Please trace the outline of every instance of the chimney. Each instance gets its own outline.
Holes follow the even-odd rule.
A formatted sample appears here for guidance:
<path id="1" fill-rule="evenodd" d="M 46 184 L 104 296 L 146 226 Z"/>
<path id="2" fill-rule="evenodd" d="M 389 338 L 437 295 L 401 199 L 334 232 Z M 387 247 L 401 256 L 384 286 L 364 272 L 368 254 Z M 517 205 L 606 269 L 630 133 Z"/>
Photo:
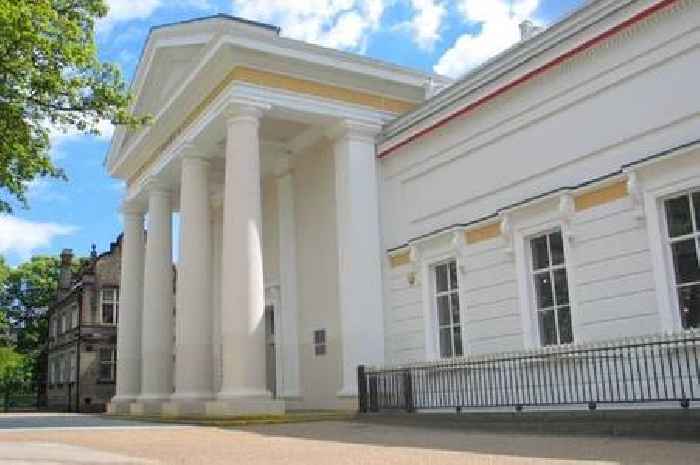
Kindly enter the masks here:
<path id="1" fill-rule="evenodd" d="M 527 40 L 531 38 L 543 30 L 543 28 L 535 25 L 531 20 L 525 20 L 519 24 L 520 32 L 521 36 L 521 40 Z"/>
<path id="2" fill-rule="evenodd" d="M 72 283 L 72 271 L 71 267 L 72 263 L 73 253 L 71 249 L 63 249 L 60 256 L 60 265 L 58 283 L 58 298 L 59 300 L 66 296 L 70 291 Z"/>

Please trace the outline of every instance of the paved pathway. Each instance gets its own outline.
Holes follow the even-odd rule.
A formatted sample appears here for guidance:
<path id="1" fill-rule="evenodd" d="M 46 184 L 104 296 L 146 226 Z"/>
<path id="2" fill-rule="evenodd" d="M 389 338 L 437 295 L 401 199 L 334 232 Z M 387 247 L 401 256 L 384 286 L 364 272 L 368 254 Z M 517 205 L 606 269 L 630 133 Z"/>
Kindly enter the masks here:
<path id="1" fill-rule="evenodd" d="M 700 456 L 700 443 L 601 438 L 482 434 L 411 427 L 389 426 L 356 422 L 324 422 L 261 426 L 233 429 L 206 427 L 158 425 L 88 416 L 64 415 L 0 415 L 0 465 L 127 465 L 221 465 L 225 464 L 286 465 L 344 465 L 348 464 L 377 465 L 397 464 L 420 465 L 482 465 L 546 464 L 550 465 L 697 464 Z"/>

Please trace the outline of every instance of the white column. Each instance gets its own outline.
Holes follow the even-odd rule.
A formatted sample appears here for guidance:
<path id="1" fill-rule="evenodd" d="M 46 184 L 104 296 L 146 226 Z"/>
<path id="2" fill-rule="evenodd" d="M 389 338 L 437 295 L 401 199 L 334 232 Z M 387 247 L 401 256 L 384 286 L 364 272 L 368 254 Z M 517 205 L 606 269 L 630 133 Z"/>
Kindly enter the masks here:
<path id="1" fill-rule="evenodd" d="M 222 400 L 233 400 L 250 398 L 269 399 L 270 394 L 266 387 L 263 263 L 262 258 L 260 160 L 258 128 L 262 112 L 260 107 L 245 105 L 233 105 L 228 111 L 226 123 L 227 130 L 226 149 L 225 188 L 223 211 L 224 219 L 222 252 L 221 311 L 222 365 L 223 374 L 222 385 L 217 397 Z"/>
<path id="2" fill-rule="evenodd" d="M 171 194 L 166 187 L 153 181 L 148 187 L 148 224 L 145 259 L 142 330 L 142 355 L 141 390 L 140 401 L 163 401 L 169 399 L 173 390 L 173 311 L 174 307 L 173 294 L 172 245 L 172 217 Z"/>
<path id="3" fill-rule="evenodd" d="M 209 161 L 201 156 L 194 146 L 185 146 L 182 160 L 180 202 L 180 252 L 178 262 L 177 285 L 175 393 L 172 400 L 194 400 L 211 399 L 213 395 L 212 298 L 212 271 L 211 222 L 208 175 Z"/>
<path id="4" fill-rule="evenodd" d="M 140 377 L 141 363 L 141 332 L 143 293 L 144 261 L 144 213 L 142 208 L 134 205 L 124 204 L 121 209 L 124 225 L 124 230 L 121 247 L 121 275 L 119 325 L 117 333 L 117 357 L 116 394 L 113 400 L 113 404 L 133 402 L 139 396 L 141 387 Z"/>
<path id="5" fill-rule="evenodd" d="M 221 333 L 221 277 L 222 255 L 221 251 L 223 236 L 223 220 L 222 215 L 223 193 L 212 196 L 211 202 L 212 214 L 211 235 L 212 239 L 212 286 L 213 332 L 212 336 L 213 352 L 213 388 L 214 392 L 220 391 L 222 380 L 222 356 Z"/>
<path id="6" fill-rule="evenodd" d="M 277 194 L 280 280 L 280 308 L 275 311 L 276 316 L 279 315 L 278 350 L 280 364 L 278 368 L 280 384 L 279 396 L 283 398 L 300 398 L 298 323 L 298 299 L 296 239 L 295 216 L 294 181 L 288 158 L 283 158 L 278 162 L 277 171 Z"/>
<path id="7" fill-rule="evenodd" d="M 339 308 L 340 312 L 343 372 L 342 386 L 338 396 L 355 396 L 357 392 L 356 369 L 359 364 L 382 364 L 384 359 L 384 344 L 380 239 L 377 167 L 375 156 L 375 136 L 380 128 L 353 122 L 344 122 L 334 145 L 337 237 L 338 249 Z"/>

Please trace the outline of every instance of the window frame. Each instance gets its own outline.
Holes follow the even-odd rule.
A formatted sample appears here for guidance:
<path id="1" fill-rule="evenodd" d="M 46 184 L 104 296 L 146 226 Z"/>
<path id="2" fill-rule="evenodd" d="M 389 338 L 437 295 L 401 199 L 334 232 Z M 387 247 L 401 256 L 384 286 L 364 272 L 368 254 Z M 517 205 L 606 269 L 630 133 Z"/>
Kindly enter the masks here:
<path id="1" fill-rule="evenodd" d="M 700 264 L 700 230 L 694 230 L 690 233 L 671 239 L 666 211 L 666 202 L 672 199 L 684 196 L 690 198 L 691 226 L 699 227 L 700 219 L 696 217 L 692 194 L 700 192 L 700 183 L 690 187 L 684 186 L 672 192 L 668 192 L 658 196 L 657 209 L 661 229 L 660 236 L 662 244 L 664 263 L 665 268 L 670 279 L 666 279 L 666 283 L 669 294 L 668 298 L 670 305 L 671 319 L 674 330 L 686 331 L 693 328 L 684 328 L 681 315 L 681 303 L 678 291 L 680 287 L 700 286 L 700 281 L 679 284 L 676 275 L 672 246 L 673 242 L 679 242 L 690 239 L 694 239 L 697 259 Z"/>
<path id="2" fill-rule="evenodd" d="M 119 304 L 120 300 L 119 287 L 113 286 L 105 286 L 100 289 L 100 324 L 106 324 L 117 325 L 119 317 Z M 105 305 L 111 305 L 112 318 L 113 322 L 105 322 L 104 313 Z M 105 299 L 105 291 L 112 291 L 113 295 L 112 299 Z"/>
<path id="3" fill-rule="evenodd" d="M 326 328 L 320 328 L 312 331 L 312 339 L 313 353 L 314 357 L 322 357 L 327 355 L 328 351 L 328 336 Z M 322 333 L 323 337 L 323 342 L 317 342 L 317 335 Z"/>
<path id="4" fill-rule="evenodd" d="M 430 305 L 431 309 L 437 357 L 443 360 L 447 360 L 464 356 L 465 352 L 464 335 L 463 300 L 461 296 L 462 286 L 460 275 L 459 262 L 455 256 L 430 263 L 431 286 L 430 288 L 431 298 Z M 441 325 L 439 318 L 438 298 L 448 296 L 450 325 Z M 451 355 L 443 358 L 442 353 L 440 339 L 440 331 L 447 328 L 450 328 Z M 437 269 L 443 266 L 447 266 L 447 273 L 448 287 L 446 291 L 438 291 L 437 286 Z M 458 307 L 459 323 L 455 325 L 454 321 L 452 307 L 452 296 L 457 295 Z M 456 355 L 456 346 L 454 334 L 454 328 L 459 327 L 461 354 Z M 451 287 L 449 265 L 454 262 L 456 281 L 456 288 Z"/>
<path id="5" fill-rule="evenodd" d="M 80 323 L 80 318 L 79 307 L 77 303 L 76 303 L 72 305 L 71 310 L 71 326 L 70 324 L 71 329 L 73 329 L 78 328 L 78 327 Z"/>
<path id="6" fill-rule="evenodd" d="M 97 383 L 114 383 L 116 379 L 116 347 L 100 347 L 97 351 L 98 370 L 97 371 Z M 110 374 L 109 378 L 102 377 L 102 372 L 104 365 L 109 365 Z M 103 352 L 109 352 L 109 359 L 104 361 L 102 356 Z"/>
<path id="7" fill-rule="evenodd" d="M 535 340 L 537 347 L 555 347 L 575 343 L 575 327 L 573 315 L 574 311 L 573 296 L 574 295 L 571 284 L 570 262 L 567 247 L 564 227 L 560 225 L 554 225 L 524 237 L 526 279 L 528 283 L 528 307 L 533 319 Z M 544 273 L 548 272 L 551 282 L 553 306 L 542 309 L 538 308 L 537 297 L 537 291 L 535 283 L 535 275 Z M 554 317 L 557 342 L 554 344 L 544 344 L 539 322 L 540 313 L 546 311 L 554 311 Z M 535 269 L 535 265 L 532 250 L 532 241 L 543 236 L 547 238 L 547 250 L 549 263 L 548 267 Z M 566 272 L 568 301 L 567 305 L 557 305 L 554 272 L 562 269 Z M 571 327 L 571 342 L 562 343 L 559 328 L 559 317 L 558 313 L 559 307 L 568 307 Z M 551 265 L 552 254 L 549 236 L 558 231 L 562 238 L 562 245 L 563 263 L 559 265 Z"/>

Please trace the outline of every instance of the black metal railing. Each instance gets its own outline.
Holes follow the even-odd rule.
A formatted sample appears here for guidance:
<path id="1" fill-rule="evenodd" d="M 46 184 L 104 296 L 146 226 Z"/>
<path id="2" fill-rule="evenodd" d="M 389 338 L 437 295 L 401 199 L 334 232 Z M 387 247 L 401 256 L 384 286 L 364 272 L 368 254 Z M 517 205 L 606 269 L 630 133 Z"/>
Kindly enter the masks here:
<path id="1" fill-rule="evenodd" d="M 676 402 L 686 409 L 692 401 L 700 401 L 700 333 L 696 330 L 672 335 L 662 335 L 587 345 L 552 347 L 516 353 L 478 356 L 384 368 L 358 367 L 359 408 L 361 412 L 375 412 L 388 409 L 402 409 L 410 412 L 419 409 L 461 409 L 487 407 L 510 407 L 519 411 L 524 407 L 587 405 L 592 410 L 599 404 L 627 404 L 661 402 Z"/>

